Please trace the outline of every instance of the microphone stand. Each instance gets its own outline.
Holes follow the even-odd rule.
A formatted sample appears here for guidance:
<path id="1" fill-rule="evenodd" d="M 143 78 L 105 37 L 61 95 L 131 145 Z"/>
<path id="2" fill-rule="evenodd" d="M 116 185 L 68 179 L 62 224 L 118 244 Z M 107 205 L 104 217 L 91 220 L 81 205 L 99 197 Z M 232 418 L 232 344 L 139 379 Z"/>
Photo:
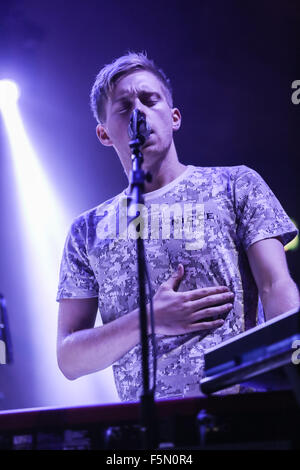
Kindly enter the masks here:
<path id="1" fill-rule="evenodd" d="M 138 274 L 139 296 L 139 307 L 140 333 L 142 353 L 142 370 L 143 392 L 140 398 L 141 414 L 141 429 L 142 445 L 144 449 L 153 449 L 157 447 L 156 441 L 155 422 L 154 392 L 150 389 L 149 370 L 149 349 L 147 329 L 146 292 L 145 286 L 146 274 L 146 266 L 144 244 L 141 232 L 137 240 L 137 256 Z M 145 180 L 151 181 L 151 176 L 149 172 L 145 173 L 142 169 L 143 157 L 140 148 L 145 142 L 145 135 L 139 133 L 138 125 L 135 125 L 131 137 L 129 144 L 132 153 L 131 157 L 132 161 L 132 170 L 130 176 L 131 199 L 129 203 L 135 205 L 140 204 L 144 204 L 144 199 L 143 197 Z"/>

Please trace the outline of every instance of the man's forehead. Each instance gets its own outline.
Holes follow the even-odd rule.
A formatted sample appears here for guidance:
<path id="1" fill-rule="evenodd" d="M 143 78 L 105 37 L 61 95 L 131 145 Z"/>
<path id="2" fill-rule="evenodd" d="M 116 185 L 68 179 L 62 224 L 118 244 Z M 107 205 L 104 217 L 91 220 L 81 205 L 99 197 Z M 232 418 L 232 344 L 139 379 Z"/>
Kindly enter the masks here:
<path id="1" fill-rule="evenodd" d="M 111 94 L 111 97 L 114 101 L 121 98 L 123 96 L 130 96 L 142 91 L 148 92 L 152 92 L 161 93 L 163 89 L 163 86 L 159 79 L 152 73 L 148 71 L 142 70 L 140 71 L 136 71 L 123 76 L 116 82 Z"/>

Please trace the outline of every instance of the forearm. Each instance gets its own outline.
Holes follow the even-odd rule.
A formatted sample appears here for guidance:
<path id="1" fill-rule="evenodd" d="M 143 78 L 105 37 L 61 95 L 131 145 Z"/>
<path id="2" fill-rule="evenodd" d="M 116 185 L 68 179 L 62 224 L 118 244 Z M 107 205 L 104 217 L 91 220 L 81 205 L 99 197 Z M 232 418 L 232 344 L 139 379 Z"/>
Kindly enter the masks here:
<path id="1" fill-rule="evenodd" d="M 139 308 L 100 327 L 94 327 L 98 306 L 97 299 L 62 299 L 59 310 L 58 323 L 57 355 L 59 366 L 65 376 L 71 380 L 103 369 L 113 364 L 140 342 L 140 329 Z M 153 298 L 153 307 L 155 319 L 155 333 L 169 336 L 180 335 L 202 330 L 210 330 L 221 326 L 225 320 L 215 318 L 226 313 L 232 308 L 233 295 L 226 286 L 214 286 L 183 292 L 176 292 L 184 274 L 184 267 L 180 264 L 178 271 L 173 273 L 171 277 L 160 286 Z M 151 331 L 150 324 L 150 311 L 148 303 L 147 310 L 147 321 L 148 335 Z"/>
<path id="2" fill-rule="evenodd" d="M 131 349 L 138 344 L 140 340 L 139 317 L 138 309 L 137 309 L 107 324 L 94 328 L 79 330 L 68 335 L 62 340 L 59 343 L 57 354 L 59 367 L 68 379 L 73 380 L 77 378 L 106 368 L 110 366 L 119 359 Z"/>
<path id="3" fill-rule="evenodd" d="M 299 292 L 297 286 L 291 278 L 287 279 L 279 280 L 270 285 L 269 287 L 264 289 L 260 294 L 266 318 L 268 320 L 276 316 L 295 308 L 299 308 L 300 304 Z"/>

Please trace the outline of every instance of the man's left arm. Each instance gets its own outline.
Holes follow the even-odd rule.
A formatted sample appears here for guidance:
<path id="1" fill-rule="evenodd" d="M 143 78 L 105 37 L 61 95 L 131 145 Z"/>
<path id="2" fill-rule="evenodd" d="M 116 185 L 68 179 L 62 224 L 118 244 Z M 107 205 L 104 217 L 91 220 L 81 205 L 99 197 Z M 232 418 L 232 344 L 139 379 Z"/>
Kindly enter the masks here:
<path id="1" fill-rule="evenodd" d="M 258 288 L 259 293 L 263 306 L 265 314 L 267 320 L 295 308 L 299 308 L 300 304 L 299 292 L 297 286 L 290 276 L 285 253 L 284 248 L 280 240 L 276 238 L 269 238 L 255 242 L 248 248 L 247 253 L 250 266 Z"/>

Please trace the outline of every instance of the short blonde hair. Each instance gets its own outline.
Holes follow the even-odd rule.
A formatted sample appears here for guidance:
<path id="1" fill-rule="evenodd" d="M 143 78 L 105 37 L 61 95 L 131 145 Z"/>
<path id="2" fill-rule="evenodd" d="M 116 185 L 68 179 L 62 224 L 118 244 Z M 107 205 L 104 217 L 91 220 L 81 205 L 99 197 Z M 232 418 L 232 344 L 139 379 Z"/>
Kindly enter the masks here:
<path id="1" fill-rule="evenodd" d="M 141 53 L 129 52 L 127 54 L 118 58 L 111 63 L 104 66 L 100 71 L 97 76 L 90 95 L 90 103 L 93 114 L 98 123 L 104 123 L 106 118 L 106 104 L 109 96 L 116 82 L 121 76 L 129 74 L 139 70 L 146 70 L 154 74 L 161 82 L 164 88 L 167 101 L 170 107 L 173 107 L 172 88 L 169 80 L 163 71 L 156 66 L 153 61 L 148 58 L 145 52 Z"/>

